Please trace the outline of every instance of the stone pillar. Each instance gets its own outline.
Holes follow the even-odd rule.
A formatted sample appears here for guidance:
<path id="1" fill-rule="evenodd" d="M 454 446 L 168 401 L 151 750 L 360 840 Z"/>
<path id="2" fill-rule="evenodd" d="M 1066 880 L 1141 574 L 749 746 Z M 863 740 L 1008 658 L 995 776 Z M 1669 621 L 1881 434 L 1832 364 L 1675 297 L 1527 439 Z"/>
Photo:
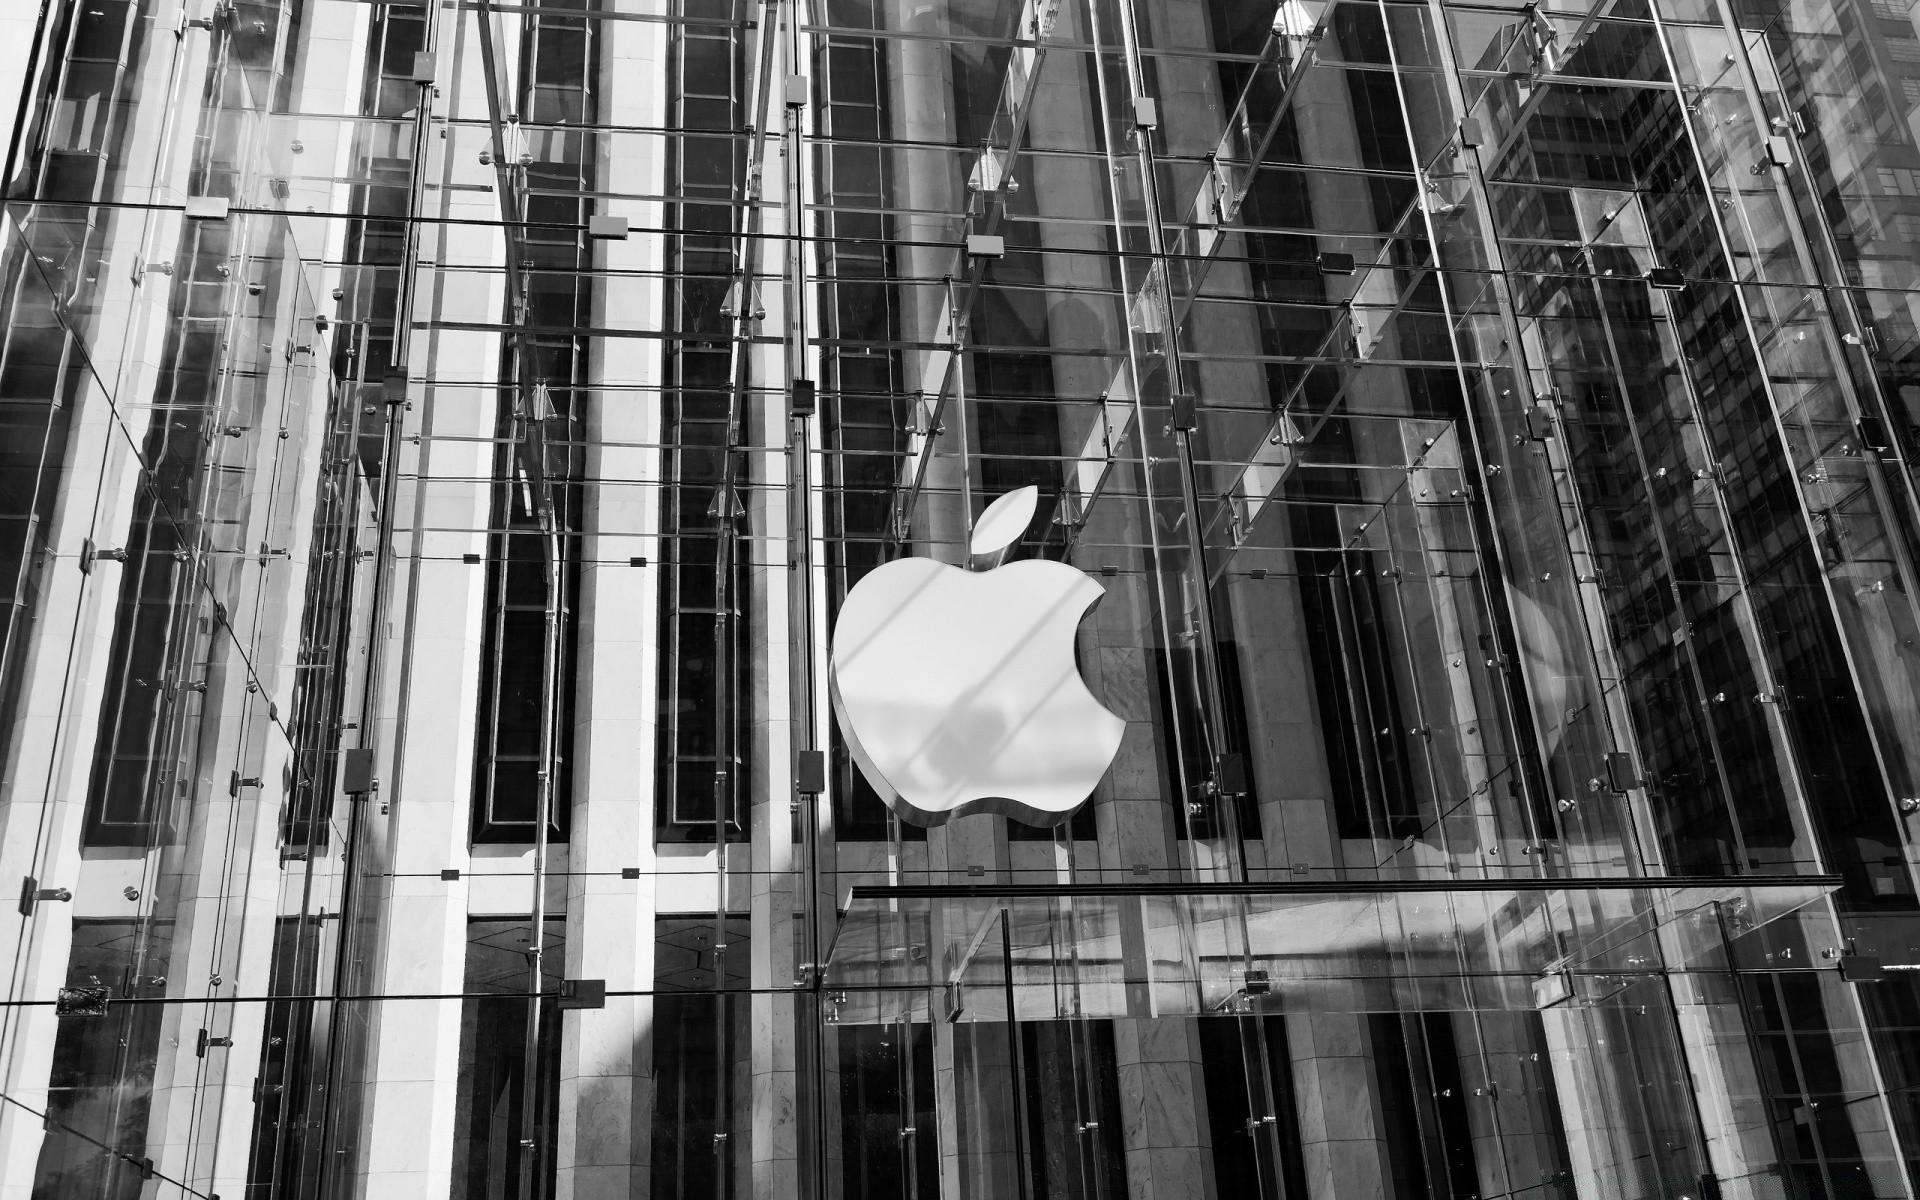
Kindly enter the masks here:
<path id="1" fill-rule="evenodd" d="M 932 1023 L 941 1158 L 940 1191 L 941 1200 L 999 1200 L 1020 1195 L 1019 1173 L 1027 1168 L 1016 1148 L 1021 1144 L 1014 1125 L 1022 1110 L 1015 1094 L 1008 1023 L 993 1020 L 946 1022 L 937 1019 Z M 999 1011 L 1003 1002 L 982 998 L 981 1003 Z"/>
<path id="2" fill-rule="evenodd" d="M 1645 1147 L 1645 1111 L 1629 1057 L 1637 1048 L 1619 1025 L 1629 1011 L 1623 1008 L 1561 1004 L 1542 1011 L 1545 1032 L 1562 1106 L 1562 1119 L 1575 1191 L 1579 1200 L 1615 1200 L 1659 1193 L 1662 1182 L 1658 1166 Z M 1613 1061 L 1623 1062 L 1626 1078 L 1613 1069 Z M 1654 1070 L 1664 1070 L 1667 1064 L 1654 1064 Z"/>
<path id="3" fill-rule="evenodd" d="M 1729 977 L 1704 972 L 1669 975 L 1665 990 L 1672 997 L 1693 1091 L 1701 1116 L 1707 1154 L 1726 1195 L 1746 1200 L 1786 1200 L 1788 1177 L 1772 1170 L 1778 1156 L 1768 1095 L 1743 1017 L 1740 992 Z M 1904 1180 L 1876 1179 L 1875 1196 L 1905 1195 Z M 1591 1167 L 1576 1174 L 1580 1200 L 1593 1200 L 1594 1190 L 1585 1183 L 1597 1176 Z M 1584 1166 L 1598 1159 L 1595 1147 L 1572 1146 Z M 1585 1102 L 1581 1093 L 1562 1087 L 1567 1106 L 1579 1110 Z M 1570 1058 L 1577 1048 L 1565 1045 L 1555 1059 Z M 1566 1121 L 1570 1142 L 1574 1141 L 1575 1121 Z M 1579 1119 L 1583 1133 L 1591 1124 L 1583 1114 Z"/>
<path id="4" fill-rule="evenodd" d="M 1081 626 L 1083 674 L 1104 704 L 1127 722 L 1120 752 L 1094 797 L 1097 836 L 1094 877 L 1107 880 L 1131 879 L 1143 867 L 1154 881 L 1172 879 L 1184 860 L 1173 817 L 1181 798 L 1168 792 L 1173 774 L 1164 765 L 1171 754 L 1156 726 L 1152 649 L 1156 627 L 1149 559 L 1134 553 L 1082 550 L 1073 560 L 1082 568 L 1116 565 L 1122 573 L 1100 578 L 1107 595 Z M 1158 1014 L 1149 986 L 1123 989 L 1128 1016 L 1113 1022 L 1120 1128 L 1101 1130 L 1103 1149 L 1124 1154 L 1129 1191 L 1134 1198 L 1212 1197 L 1215 1189 L 1204 1075 L 1194 1017 Z M 1048 287 L 1092 294 L 1121 285 L 1107 256 L 1114 230 L 1074 220 L 1112 209 L 1106 165 L 1100 160 L 1037 156 L 1025 160 L 1042 245 L 1051 252 L 1040 260 Z M 1038 145 L 1099 145 L 1094 77 L 1083 58 L 1062 53 L 1049 59 L 1034 101 L 1028 137 Z M 1099 424 L 1109 418 L 1098 398 L 1117 388 L 1111 361 L 1062 354 L 1052 362 L 1056 392 L 1062 396 L 1061 443 L 1070 452 L 1103 442 Z M 1126 347 L 1129 336 L 1120 308 L 1068 299 L 1048 306 L 1048 334 L 1054 345 Z M 1131 505 L 1115 496 L 1127 489 L 1114 479 L 1104 500 L 1095 503 L 1080 538 L 1086 546 L 1125 546 L 1150 540 Z M 1126 979 L 1137 985 L 1150 977 L 1145 931 L 1130 926 L 1121 934 Z M 1086 4 L 1065 0 L 1056 17 L 1053 37 L 1071 43 L 1088 40 Z M 1182 31 L 1175 41 L 1205 40 L 1207 25 L 1203 11 L 1197 26 Z M 1161 100 L 1171 124 L 1187 102 Z M 1170 59 L 1162 59 L 1161 82 L 1166 83 Z M 1171 13 L 1169 21 L 1188 20 L 1193 13 Z"/>
<path id="5" fill-rule="evenodd" d="M 1235 562 L 1242 574 L 1228 583 L 1247 709 L 1249 770 L 1259 797 L 1266 864 L 1271 879 L 1304 872 L 1307 878 L 1336 878 L 1346 865 L 1327 756 L 1327 739 L 1348 737 L 1348 732 L 1327 727 L 1318 708 L 1297 558 L 1288 547 L 1291 531 L 1275 531 Z M 1285 1017 L 1293 1079 L 1272 1081 L 1295 1092 L 1299 1129 L 1277 1131 L 1280 1138 L 1298 1137 L 1309 1195 L 1315 1200 L 1388 1195 L 1392 1178 L 1376 1086 L 1376 1063 L 1364 1013 L 1304 1012 Z M 1318 71 L 1304 80 L 1294 103 L 1303 159 L 1310 162 L 1358 163 L 1351 99 L 1336 72 Z M 1360 229 L 1372 201 L 1342 177 L 1311 174 L 1306 187 L 1316 225 Z M 1368 393 L 1368 408 L 1395 407 L 1393 385 L 1383 382 L 1387 394 Z M 1221 264 L 1209 282 L 1218 287 L 1221 270 L 1244 272 L 1239 265 Z M 1265 567 L 1269 577 L 1256 581 L 1243 572 Z M 1269 510 L 1266 521 L 1285 522 L 1287 514 Z M 1361 855 L 1369 868 L 1379 858 L 1368 850 Z M 1355 452 L 1379 457 L 1362 443 Z M 1381 299 L 1368 291 L 1367 303 Z M 1328 249 L 1355 249 L 1330 243 Z"/>
<path id="6" fill-rule="evenodd" d="M 48 887 L 75 886 L 82 871 L 81 840 L 104 678 L 102 667 L 110 651 L 123 565 L 104 559 L 88 575 L 78 567 L 84 538 L 115 546 L 125 536 L 141 473 L 104 389 L 88 385 L 77 399 L 64 467 L 70 480 L 90 485 L 70 488 L 57 507 L 48 542 L 56 551 L 42 582 L 41 612 L 20 678 L 23 695 L 0 790 L 0 869 L 8 879 L 35 878 Z M 30 1198 L 44 1132 L 42 1121 L 59 1024 L 50 1005 L 0 1010 L 0 1080 L 15 1103 L 0 1105 L 0 1198 L 19 1200 Z M 29 919 L 10 909 L 0 916 L 0 949 L 8 966 L 3 989 L 10 1000 L 39 1000 L 53 996 L 66 982 L 73 910 L 67 905 L 43 903 Z"/>
<path id="7" fill-rule="evenodd" d="M 502 341 L 492 332 L 415 329 L 411 356 L 415 364 L 433 364 L 434 386 L 409 388 L 416 410 L 407 424 L 422 434 L 419 446 L 403 445 L 395 522 L 395 576 L 379 722 L 381 791 L 368 806 L 388 807 L 389 891 L 377 991 L 387 995 L 460 993 L 464 987 L 472 778 L 486 573 L 462 562 L 464 553 L 486 554 L 494 468 L 495 390 Z M 463 1003 L 458 999 L 377 1001 L 369 1037 L 359 1189 L 366 1200 L 409 1200 L 445 1194 L 450 1187 Z M 415 309 L 416 321 L 496 323 L 504 311 L 501 235 L 489 223 L 500 216 L 492 189 L 468 191 L 444 187 L 425 193 L 451 223 L 423 227 L 420 255 L 449 267 L 496 268 L 494 274 L 456 271 L 437 278 L 451 285 L 424 291 Z M 485 85 L 474 13 L 443 13 L 438 44 L 443 111 L 486 112 Z M 493 184 L 491 169 L 441 153 L 425 167 L 440 184 Z M 502 18 L 496 51 L 506 57 L 506 77 L 514 76 L 515 19 Z M 448 868 L 463 869 L 459 881 L 439 877 Z"/>
<path id="8" fill-rule="evenodd" d="M 1290 872 L 1306 866 L 1308 878 L 1329 878 L 1344 865 L 1332 809 L 1332 788 L 1322 739 L 1342 733 L 1324 730 L 1314 697 L 1313 676 L 1291 551 L 1261 550 L 1256 560 L 1273 572 L 1265 580 L 1238 578 L 1229 585 L 1247 706 L 1249 771 L 1258 796 L 1269 872 Z M 1277 1137 L 1299 1139 L 1311 1198 L 1318 1200 L 1383 1195 L 1390 1173 L 1386 1164 L 1386 1147 L 1374 1114 L 1373 1063 L 1362 1014 L 1306 1012 L 1285 1017 L 1300 1128 L 1277 1130 Z"/>
<path id="9" fill-rule="evenodd" d="M 208 474 L 216 511 L 245 515 L 242 529 L 214 534 L 215 553 L 264 546 L 284 553 L 212 563 L 215 593 L 233 607 L 209 628 L 203 709 L 198 722 L 190 810 L 174 815 L 183 844 L 151 851 L 145 890 L 172 910 L 168 994 L 181 1000 L 165 1007 L 151 1095 L 145 1153 L 163 1175 L 215 1193 L 244 1187 L 265 1006 L 231 1001 L 265 992 L 278 899 L 277 822 L 287 794 L 290 747 L 274 719 L 278 703 L 291 707 L 292 661 L 297 652 L 305 572 L 295 565 L 311 532 L 318 450 L 328 395 L 322 376 L 302 359 L 295 370 L 277 349 L 288 340 L 311 335 L 310 312 L 300 309 L 293 247 L 259 228 L 274 218 L 237 217 L 249 248 L 279 252 L 284 283 L 272 312 L 255 321 L 236 315 L 230 373 L 219 402 L 226 417 L 248 423 L 241 439 L 216 439 Z M 230 1045 L 201 1045 L 201 1031 Z"/>
<path id="10" fill-rule="evenodd" d="M 1376 1092 L 1373 1055 L 1364 1013 L 1314 1013 L 1287 1017 L 1287 1035 L 1293 1062 L 1293 1085 L 1299 1100 L 1301 1154 L 1311 1200 L 1352 1200 L 1390 1195 L 1391 1171 L 1388 1167 Z"/>
<path id="11" fill-rule="evenodd" d="M 591 340 L 590 378 L 595 385 L 589 419 L 587 533 L 582 542 L 578 688 L 575 708 L 573 825 L 568 851 L 567 976 L 604 978 L 609 992 L 652 992 L 655 960 L 654 749 L 657 725 L 659 509 L 660 345 L 649 339 L 602 337 Z M 604 1009 L 563 1012 L 556 1154 L 556 1200 L 595 1200 L 649 1196 L 654 1093 L 652 996 L 610 994 Z M 598 202 L 596 212 L 627 217 L 636 230 L 626 239 L 595 243 L 594 324 L 615 328 L 660 329 L 662 238 L 642 231 L 665 223 L 660 201 L 611 199 Z M 600 120 L 621 128 L 655 128 L 663 123 L 666 28 L 654 23 L 600 21 Z M 653 141 L 637 147 L 603 134 L 596 158 L 600 189 L 614 197 L 663 195 L 666 162 Z"/>
<path id="12" fill-rule="evenodd" d="M 798 1194 L 801 1168 L 795 996 L 796 912 L 807 890 L 795 873 L 801 862 L 796 845 L 790 588 L 799 582 L 787 563 L 798 551 L 788 542 L 787 459 L 782 455 L 754 454 L 743 465 L 748 481 L 746 528 L 751 535 L 736 550 L 749 562 L 752 697 L 740 701 L 752 704 L 750 799 L 750 998 L 732 1001 L 749 1006 L 750 1110 L 750 1136 L 750 1185 L 735 1192 L 766 1200 Z M 749 401 L 743 420 L 749 442 L 778 447 L 787 441 L 788 359 L 783 345 L 755 346 L 749 357 L 750 382 L 766 390 L 765 401 Z M 791 170 L 806 168 L 783 155 L 779 139 L 770 136 L 763 165 L 765 195 L 784 196 Z M 768 335 L 784 328 L 788 306 L 785 291 L 770 282 L 760 296 L 766 316 L 760 330 Z M 805 214 L 782 209 L 763 213 L 766 235 L 804 231 Z M 762 268 L 783 275 L 784 244 L 768 239 L 762 243 Z M 775 70 L 798 74 L 802 68 L 780 53 Z M 769 123 L 782 119 L 770 104 Z"/>
<path id="13" fill-rule="evenodd" d="M 807 885 L 795 875 L 801 861 L 794 840 L 795 825 L 788 592 L 792 577 L 783 563 L 753 567 L 753 680 L 765 707 L 754 712 L 751 789 L 750 986 L 750 1004 L 752 1181 L 747 1195 L 763 1200 L 796 1195 L 801 1167 L 799 1148 L 796 1004 L 792 988 L 796 975 L 796 909 L 804 900 Z M 756 455 L 756 487 L 748 518 L 755 533 L 765 535 L 768 546 L 784 547 L 787 528 L 783 458 Z M 776 396 L 761 423 L 760 436 L 777 445 L 787 425 L 782 398 Z M 784 358 L 774 346 L 762 365 L 771 373 L 761 380 L 784 382 Z M 768 312 L 778 310 L 769 296 Z"/>
<path id="14" fill-rule="evenodd" d="M 102 210 L 101 259 L 114 265 L 88 293 L 92 306 L 72 309 L 66 319 L 85 345 L 92 369 L 73 395 L 66 455 L 58 465 L 62 487 L 45 538 L 53 553 L 41 570 L 39 619 L 21 652 L 20 702 L 0 778 L 0 878 L 34 877 L 44 886 L 79 888 L 83 874 L 81 841 L 94 745 L 124 566 L 105 558 L 81 570 L 82 545 L 89 539 L 101 549 L 123 546 L 141 486 L 142 467 L 132 449 L 145 437 L 152 389 L 168 331 L 169 277 L 149 274 L 135 280 L 130 266 L 151 245 L 170 258 L 180 222 L 176 214 L 137 210 Z M 130 66 L 129 93 L 140 98 L 118 148 L 125 178 L 153 180 L 151 187 L 130 187 L 118 199 L 179 201 L 189 166 L 197 86 L 183 96 L 175 80 L 203 81 L 207 62 L 205 39 L 149 41 L 150 56 Z M 40 1151 L 58 1023 L 50 1005 L 0 1010 L 0 1091 L 18 1103 L 0 1104 L 0 1199 L 30 1197 Z M 0 917 L 0 959 L 8 963 L 0 994 L 15 1000 L 48 1000 L 66 983 L 74 908 L 49 901 L 26 919 L 10 909 Z M 164 27 L 179 15 L 179 4 L 161 4 L 150 18 Z M 24 252 L 11 222 L 0 234 L 9 254 Z M 21 15 L 23 46 L 39 16 L 32 5 Z"/>
<path id="15" fill-rule="evenodd" d="M 1114 1021 L 1124 1151 L 1130 1196 L 1134 1199 L 1183 1197 L 1211 1200 L 1216 1194 L 1212 1147 L 1197 1021 L 1204 1018 L 1170 1016 L 1154 1018 L 1125 1018 Z"/>
<path id="16" fill-rule="evenodd" d="M 1565 1159 L 1561 1138 L 1560 1097 L 1553 1083 L 1551 1052 L 1532 1012 L 1524 1010 L 1444 1013 L 1451 1030 L 1462 1095 L 1457 1099 L 1466 1116 L 1481 1195 L 1516 1195 L 1550 1191 L 1561 1182 Z M 1442 1047 L 1428 1046 L 1428 1059 L 1438 1059 Z M 1442 1015 L 1429 1015 L 1430 1024 Z"/>
<path id="17" fill-rule="evenodd" d="M 1014 1192 L 1011 1070 L 1005 1025 L 961 1023 L 944 1026 L 935 1021 L 934 1068 L 938 1105 L 942 1197 L 1011 1196 Z M 955 219 L 924 215 L 960 212 L 968 163 L 943 156 L 913 155 L 895 182 L 896 236 L 904 243 L 897 252 L 901 277 L 930 281 L 901 287 L 902 340 L 944 343 L 949 337 L 946 290 L 938 281 L 956 268 L 956 252 L 928 242 L 958 243 L 966 229 Z M 894 138 L 942 145 L 954 140 L 954 94 L 947 45 L 938 41 L 903 39 L 887 44 Z M 956 457 L 960 413 L 950 404 L 943 421 L 950 432 L 937 438 L 937 454 L 928 465 L 911 536 L 932 556 L 948 562 L 962 562 L 971 519 L 957 501 L 962 479 Z M 1012 862 L 1003 825 L 988 816 L 972 816 L 929 831 L 926 844 L 927 878 L 936 881 L 969 878 L 969 867 L 978 867 L 990 878 L 1006 878 Z M 909 354 L 908 377 L 917 374 L 931 404 L 950 361 L 945 350 Z M 941 36 L 951 32 L 943 9 L 914 10 L 901 25 L 908 33 Z M 931 945 L 966 944 L 972 929 L 936 928 Z M 934 977 L 944 980 L 960 963 L 933 962 Z"/>
<path id="18" fill-rule="evenodd" d="M 921 282 L 900 285 L 901 337 L 905 342 L 945 343 L 951 336 L 947 315 L 947 291 L 939 281 L 954 270 L 958 257 L 954 249 L 965 230 L 960 221 L 943 215 L 963 208 L 965 166 L 956 156 L 916 154 L 908 157 L 894 180 L 896 215 L 893 219 L 900 277 Z M 947 44 L 932 40 L 903 39 L 886 44 L 894 138 L 911 143 L 949 144 L 956 135 L 953 120 L 954 95 Z M 928 465 L 912 531 L 914 541 L 932 542 L 929 553 L 943 561 L 961 562 L 971 518 L 960 510 L 957 493 L 961 485 L 955 431 L 935 438 L 937 452 Z M 930 406 L 938 393 L 951 358 L 944 349 L 906 352 L 906 377 L 917 380 Z M 907 34 L 945 36 L 951 32 L 940 7 L 915 10 L 901 26 Z M 958 412 L 951 407 L 943 421 L 950 432 L 958 429 Z"/>
<path id="19" fill-rule="evenodd" d="M 267 148 L 276 168 L 288 178 L 287 219 L 301 254 L 313 267 L 307 277 L 323 312 L 334 312 L 329 294 L 340 274 L 339 268 L 321 264 L 342 262 L 348 222 L 329 215 L 351 210 L 353 187 L 342 181 L 356 177 L 353 155 L 360 124 L 336 119 L 360 114 L 372 9 L 356 0 L 308 0 L 301 22 L 301 47 L 295 62 L 294 93 L 300 115 L 318 118 L 294 122 L 291 131 L 302 147 L 298 155 L 277 142 Z M 323 370 L 329 359 L 318 357 Z"/>

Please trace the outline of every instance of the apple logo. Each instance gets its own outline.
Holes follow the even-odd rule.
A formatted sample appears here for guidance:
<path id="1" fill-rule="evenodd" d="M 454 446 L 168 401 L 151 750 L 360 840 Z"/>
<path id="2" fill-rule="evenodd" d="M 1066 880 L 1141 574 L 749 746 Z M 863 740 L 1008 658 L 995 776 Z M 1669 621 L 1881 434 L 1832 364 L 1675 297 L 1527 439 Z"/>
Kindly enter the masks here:
<path id="1" fill-rule="evenodd" d="M 830 697 L 839 725 L 865 778 L 901 819 L 928 827 L 976 813 L 994 813 L 1035 827 L 1064 822 L 1087 799 L 1117 754 L 1125 724 L 1090 694 L 1074 660 L 1075 631 L 1084 615 L 1106 593 L 1090 576 L 1061 562 L 1031 559 L 1000 565 L 1033 519 L 1038 490 L 1030 485 L 1000 497 L 981 514 L 970 539 L 969 570 L 917 557 L 892 560 L 869 573 L 848 593 L 835 625 L 829 667 Z"/>

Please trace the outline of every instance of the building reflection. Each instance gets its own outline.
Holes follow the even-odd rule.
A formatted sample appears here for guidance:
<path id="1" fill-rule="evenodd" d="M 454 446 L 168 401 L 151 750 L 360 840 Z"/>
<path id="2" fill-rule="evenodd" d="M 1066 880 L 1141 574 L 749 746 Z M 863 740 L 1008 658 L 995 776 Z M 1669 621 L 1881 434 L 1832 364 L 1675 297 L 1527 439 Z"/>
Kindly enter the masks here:
<path id="1" fill-rule="evenodd" d="M 1920 1154 L 1920 921 L 1910 827 L 1920 812 L 1920 416 L 1913 295 L 1920 286 L 1920 23 L 1891 0 L 1624 0 L 1536 4 L 1335 0 L 460 0 L 43 0 L 0 15 L 0 77 L 18 93 L 0 234 L 0 572 L 0 863 L 19 903 L 0 923 L 0 1195 L 54 1198 L 816 1197 L 820 1200 L 1912 1197 Z M 980 814 L 923 829 L 884 804 L 835 724 L 825 668 L 834 620 L 867 573 L 905 555 L 965 566 L 969 526 L 995 497 L 1031 485 L 1039 505 L 1013 556 L 1069 563 L 1104 589 L 1073 647 L 1086 685 L 1126 726 L 1117 757 L 1085 804 L 1051 828 Z"/>

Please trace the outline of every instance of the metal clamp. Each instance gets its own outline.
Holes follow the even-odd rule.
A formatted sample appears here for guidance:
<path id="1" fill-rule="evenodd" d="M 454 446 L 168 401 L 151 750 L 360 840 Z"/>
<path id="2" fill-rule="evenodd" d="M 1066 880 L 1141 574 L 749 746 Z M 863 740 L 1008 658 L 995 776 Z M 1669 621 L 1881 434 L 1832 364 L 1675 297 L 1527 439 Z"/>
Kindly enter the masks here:
<path id="1" fill-rule="evenodd" d="M 38 879 L 27 875 L 23 880 L 18 909 L 23 917 L 32 917 L 40 901 L 70 902 L 72 898 L 71 890 L 63 887 L 49 888 L 40 888 Z"/>

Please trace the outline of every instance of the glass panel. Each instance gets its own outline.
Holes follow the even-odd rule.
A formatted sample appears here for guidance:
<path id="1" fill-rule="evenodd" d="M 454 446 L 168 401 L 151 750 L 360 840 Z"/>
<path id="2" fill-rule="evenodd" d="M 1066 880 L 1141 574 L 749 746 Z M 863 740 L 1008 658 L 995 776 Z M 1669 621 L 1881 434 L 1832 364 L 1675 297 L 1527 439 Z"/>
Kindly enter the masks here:
<path id="1" fill-rule="evenodd" d="M 1898 0 L 1407 0 L 677 0 L 674 4 L 88 0 L 0 14 L 15 81 L 0 252 L 0 861 L 11 908 L 0 924 L 0 1194 L 34 1197 L 614 1196 L 872 1198 L 1912 1197 L 1920 1177 L 1920 854 L 1920 487 L 1918 25 Z M 1073 667 L 1122 732 L 1110 760 L 1039 821 L 929 815 L 901 798 L 835 682 L 858 599 L 910 557 L 934 584 L 1011 593 L 898 625 L 981 666 L 981 692 L 878 716 L 929 746 L 972 710 L 1060 701 L 996 695 L 992 635 Z M 1095 602 L 1043 632 L 1014 580 L 1072 570 Z M 1023 487 L 1035 513 L 999 558 L 973 554 L 973 523 Z M 986 802 L 1028 803 L 985 753 L 954 765 Z M 888 676 L 938 689 L 930 659 L 903 653 Z"/>

